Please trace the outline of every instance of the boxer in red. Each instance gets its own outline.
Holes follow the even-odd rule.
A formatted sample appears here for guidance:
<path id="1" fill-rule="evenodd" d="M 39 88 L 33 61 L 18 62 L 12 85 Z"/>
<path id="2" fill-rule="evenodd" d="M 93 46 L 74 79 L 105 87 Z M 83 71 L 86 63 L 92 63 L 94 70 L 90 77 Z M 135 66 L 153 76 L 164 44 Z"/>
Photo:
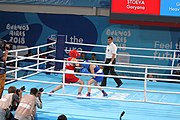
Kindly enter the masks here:
<path id="1" fill-rule="evenodd" d="M 69 72 L 65 74 L 65 83 L 79 83 L 80 85 L 84 85 L 84 82 L 77 77 L 73 74 L 67 74 L 70 73 L 74 73 L 75 67 L 80 65 L 78 64 L 67 62 L 66 67 L 66 72 Z M 72 61 L 77 62 L 77 59 L 75 58 L 80 57 L 80 52 L 79 54 L 76 50 L 72 50 L 69 52 L 69 56 L 71 56 L 66 60 L 68 61 Z M 49 93 L 53 93 L 58 90 L 62 88 L 63 86 L 64 85 L 60 85 L 56 87 Z M 78 95 L 82 95 L 81 94 L 83 87 L 84 86 L 80 86 L 78 90 Z"/>

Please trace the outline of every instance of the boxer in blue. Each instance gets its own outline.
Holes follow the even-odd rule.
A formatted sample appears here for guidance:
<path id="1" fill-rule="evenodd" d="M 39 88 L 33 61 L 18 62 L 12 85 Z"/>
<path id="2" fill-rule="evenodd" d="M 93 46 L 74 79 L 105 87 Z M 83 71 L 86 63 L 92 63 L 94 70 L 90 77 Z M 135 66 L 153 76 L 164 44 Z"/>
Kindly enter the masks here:
<path id="1" fill-rule="evenodd" d="M 79 71 L 82 73 L 86 73 L 97 74 L 104 75 L 103 70 L 97 65 L 91 64 L 82 64 L 81 66 L 84 68 Z M 103 78 L 103 76 L 94 76 L 88 81 L 88 85 L 90 85 L 94 83 L 95 86 L 99 86 L 99 84 L 97 83 L 102 82 Z M 98 89 L 103 93 L 103 96 L 107 96 L 108 94 L 103 90 L 99 87 Z M 88 92 L 86 96 L 90 96 L 91 94 L 91 87 L 88 87 Z M 87 61 L 85 62 L 87 63 Z"/>

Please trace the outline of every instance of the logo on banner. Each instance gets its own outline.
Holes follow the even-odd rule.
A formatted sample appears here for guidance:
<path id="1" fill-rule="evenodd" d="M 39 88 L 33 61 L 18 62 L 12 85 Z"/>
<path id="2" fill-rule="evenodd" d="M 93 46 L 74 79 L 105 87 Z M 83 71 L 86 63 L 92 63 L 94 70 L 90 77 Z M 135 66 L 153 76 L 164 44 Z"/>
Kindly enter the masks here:
<path id="1" fill-rule="evenodd" d="M 9 30 L 9 34 L 10 38 L 9 41 L 14 43 L 17 44 L 23 44 L 21 45 L 25 44 L 25 40 L 26 32 L 29 31 L 29 25 L 18 25 L 14 24 L 16 25 L 7 24 L 6 27 L 7 30 Z"/>
<path id="2" fill-rule="evenodd" d="M 66 39 L 65 42 L 77 43 L 78 44 L 83 44 L 84 40 L 84 38 L 82 37 L 78 37 L 75 35 L 70 36 L 66 35 Z M 83 51 L 83 47 L 81 46 L 74 45 L 70 46 L 66 47 L 68 46 L 65 47 L 66 54 L 68 54 L 67 50 L 71 50 L 75 49 L 79 51 Z"/>
<path id="3" fill-rule="evenodd" d="M 180 1 L 178 0 L 171 0 L 171 2 L 168 1 L 170 0 L 161 0 L 161 8 L 160 12 L 161 10 L 160 15 L 165 16 L 171 16 L 180 17 Z"/>
<path id="4" fill-rule="evenodd" d="M 124 51 L 126 50 L 125 46 L 126 48 L 126 44 L 127 42 L 129 37 L 131 37 L 131 30 L 127 29 L 128 30 L 119 29 L 115 29 L 112 27 L 113 28 L 108 28 L 105 32 L 106 35 L 109 36 L 113 36 L 113 40 L 115 44 L 119 47 L 123 47 L 124 48 L 120 48 L 120 51 L 122 49 Z"/>
<path id="5" fill-rule="evenodd" d="M 169 7 L 169 11 L 179 12 L 180 10 L 180 2 L 177 2 L 175 7 Z M 179 14 L 179 16 L 180 16 L 180 15 Z"/>
<path id="6" fill-rule="evenodd" d="M 175 50 L 179 50 L 180 48 L 180 41 L 176 42 L 178 43 L 173 44 L 173 42 L 171 41 L 168 43 L 163 42 L 159 41 L 155 41 L 154 44 L 154 48 L 157 49 L 163 49 L 172 50 L 175 46 Z M 168 51 L 154 51 L 153 55 L 154 53 L 154 61 L 155 59 L 164 60 L 169 60 L 169 59 L 169 58 L 173 58 L 173 54 L 175 53 Z M 176 57 L 176 58 L 180 58 L 180 54 L 179 53 Z M 158 57 L 162 57 L 163 58 L 158 58 Z M 172 60 L 174 59 L 170 59 L 171 60 Z"/>

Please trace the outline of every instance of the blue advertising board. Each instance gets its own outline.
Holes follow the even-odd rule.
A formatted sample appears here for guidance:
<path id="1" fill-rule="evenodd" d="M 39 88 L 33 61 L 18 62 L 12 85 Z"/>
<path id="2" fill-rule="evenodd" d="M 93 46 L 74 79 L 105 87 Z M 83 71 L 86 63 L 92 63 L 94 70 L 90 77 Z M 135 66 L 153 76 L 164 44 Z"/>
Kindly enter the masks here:
<path id="1" fill-rule="evenodd" d="M 83 43 L 90 44 L 107 45 L 107 36 L 113 36 L 115 44 L 119 47 L 127 47 L 150 48 L 160 49 L 175 50 L 180 50 L 180 29 L 176 28 L 172 28 L 164 27 L 163 28 L 157 27 L 134 26 L 130 25 L 112 24 L 109 23 L 109 17 L 95 16 L 72 15 L 56 14 L 31 13 L 9 12 L 0 12 L 0 27 L 1 25 L 0 34 L 0 38 L 5 39 L 14 43 L 18 46 L 23 46 L 23 48 L 44 44 L 48 43 L 47 40 L 49 36 L 54 35 L 65 35 L 65 41 L 74 43 L 78 43 L 78 45 L 73 45 L 65 44 L 63 49 L 67 50 L 76 49 L 80 51 L 84 51 L 105 52 L 105 48 L 102 48 L 90 46 L 82 46 Z M 165 57 L 162 59 L 158 58 L 150 59 L 141 59 L 133 57 L 128 58 L 130 63 L 152 64 L 171 65 L 172 61 L 167 59 L 167 57 L 172 57 L 173 54 L 169 52 L 147 51 L 136 51 L 120 48 L 117 53 L 122 53 L 131 55 L 136 54 L 147 55 L 157 57 Z M 98 60 L 104 60 L 104 55 L 97 55 Z M 122 59 L 118 57 L 116 61 L 121 62 Z M 87 54 L 87 56 L 90 60 L 91 54 Z M 65 51 L 60 50 L 63 55 Z M 66 58 L 67 56 L 66 52 L 65 54 Z"/>
<path id="2" fill-rule="evenodd" d="M 160 15 L 167 16 L 173 16 L 180 17 L 180 0 L 161 0 L 160 11 Z"/>

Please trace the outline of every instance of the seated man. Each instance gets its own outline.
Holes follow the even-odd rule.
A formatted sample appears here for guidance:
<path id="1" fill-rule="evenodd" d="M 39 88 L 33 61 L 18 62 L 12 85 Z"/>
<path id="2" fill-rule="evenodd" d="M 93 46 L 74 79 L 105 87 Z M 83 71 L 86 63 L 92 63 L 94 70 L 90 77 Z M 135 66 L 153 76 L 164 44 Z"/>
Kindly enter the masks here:
<path id="1" fill-rule="evenodd" d="M 84 68 L 81 70 L 81 73 L 85 73 L 98 74 L 103 75 L 103 71 L 98 65 L 90 64 L 84 64 L 80 65 Z M 90 85 L 94 83 L 95 86 L 99 86 L 98 82 L 102 82 L 103 78 L 103 76 L 94 76 L 88 81 L 88 85 Z M 98 88 L 103 94 L 103 96 L 107 96 L 108 95 L 105 91 L 100 88 Z M 91 92 L 91 87 L 88 87 L 88 92 L 86 96 L 90 96 Z"/>

